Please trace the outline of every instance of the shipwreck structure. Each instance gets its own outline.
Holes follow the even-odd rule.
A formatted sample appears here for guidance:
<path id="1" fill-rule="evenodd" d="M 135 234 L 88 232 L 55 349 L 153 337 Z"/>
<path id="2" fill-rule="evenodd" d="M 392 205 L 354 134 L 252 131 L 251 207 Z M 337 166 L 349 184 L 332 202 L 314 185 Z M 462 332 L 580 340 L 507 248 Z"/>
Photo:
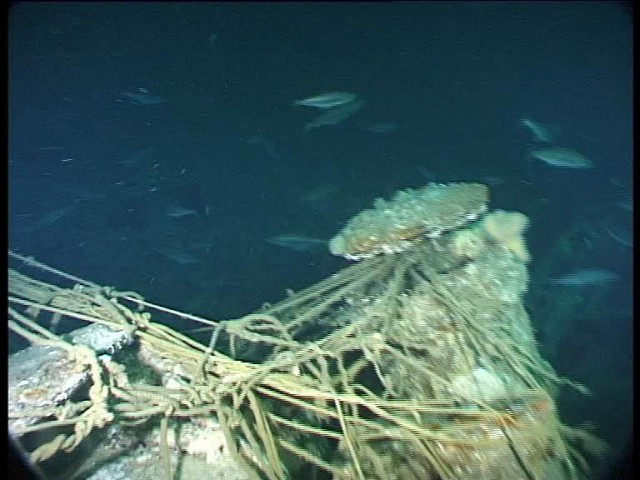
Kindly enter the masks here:
<path id="1" fill-rule="evenodd" d="M 357 261 L 320 282 L 241 318 L 221 321 L 203 319 L 152 304 L 136 294 L 99 286 L 11 253 L 9 329 L 33 344 L 10 357 L 9 429 L 34 462 L 54 478 L 224 478 L 277 480 L 303 478 L 342 480 L 514 480 L 586 478 L 587 454 L 601 444 L 587 432 L 561 423 L 554 401 L 562 384 L 585 392 L 585 388 L 561 377 L 538 354 L 529 318 L 521 300 L 528 283 L 527 264 L 531 259 L 524 237 L 529 219 L 519 212 L 489 211 L 488 187 L 473 183 L 455 183 L 402 191 L 352 218 L 329 244 L 332 253 Z M 211 330 L 204 343 L 170 328 L 161 320 L 168 315 L 192 318 Z M 46 325 L 67 317 L 89 323 L 68 336 L 55 335 Z M 59 281 L 41 281 L 44 274 Z"/>

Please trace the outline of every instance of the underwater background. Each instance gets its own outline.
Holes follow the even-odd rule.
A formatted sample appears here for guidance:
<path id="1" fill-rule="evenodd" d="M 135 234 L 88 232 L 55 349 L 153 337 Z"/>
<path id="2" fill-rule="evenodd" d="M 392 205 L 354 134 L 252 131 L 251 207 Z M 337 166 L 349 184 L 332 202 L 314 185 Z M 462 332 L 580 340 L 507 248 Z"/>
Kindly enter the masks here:
<path id="1" fill-rule="evenodd" d="M 9 248 L 91 281 L 139 292 L 151 301 L 214 319 L 240 316 L 328 276 L 348 263 L 330 254 L 322 240 L 331 239 L 350 217 L 397 190 L 433 182 L 477 181 L 491 186 L 491 208 L 522 211 L 532 220 L 527 236 L 532 256 L 530 287 L 526 302 L 543 354 L 561 374 L 588 385 L 594 395 L 585 398 L 567 390 L 558 400 L 562 419 L 571 424 L 590 422 L 612 450 L 593 478 L 626 478 L 623 468 L 632 443 L 632 317 L 633 211 L 632 148 L 632 13 L 628 4 L 613 2 L 419 2 L 413 3 L 243 3 L 226 4 L 136 3 L 15 4 L 9 11 Z M 305 129 L 320 111 L 293 102 L 327 92 L 351 92 L 363 101 L 361 108 L 337 123 Z M 549 147 L 571 148 L 590 160 L 591 168 L 559 166 L 533 158 L 540 143 L 524 119 L 550 134 Z M 172 325 L 186 331 L 197 325 Z"/>

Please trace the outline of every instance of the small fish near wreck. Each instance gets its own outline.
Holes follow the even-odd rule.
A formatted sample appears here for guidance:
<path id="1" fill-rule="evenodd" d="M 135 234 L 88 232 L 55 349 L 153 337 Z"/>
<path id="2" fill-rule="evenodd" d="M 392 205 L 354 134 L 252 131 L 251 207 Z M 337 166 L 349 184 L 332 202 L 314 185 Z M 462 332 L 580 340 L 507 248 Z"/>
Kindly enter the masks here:
<path id="1" fill-rule="evenodd" d="M 310 130 L 318 127 L 335 125 L 344 121 L 353 115 L 363 107 L 366 102 L 353 93 L 338 91 L 334 91 L 320 94 L 302 99 L 294 102 L 293 106 L 307 106 L 322 110 L 324 111 L 305 125 L 305 130 Z"/>
<path id="2" fill-rule="evenodd" d="M 529 130 L 533 137 L 534 141 L 545 143 L 550 143 L 554 140 L 554 136 L 548 127 L 542 124 L 532 120 L 528 118 L 522 118 L 519 123 Z"/>
<path id="3" fill-rule="evenodd" d="M 619 275 L 608 270 L 600 269 L 583 269 L 550 280 L 550 284 L 555 285 L 571 287 L 578 287 L 596 285 L 601 285 L 613 282 L 619 279 Z"/>
<path id="4" fill-rule="evenodd" d="M 594 164 L 591 160 L 580 153 L 572 149 L 561 147 L 551 147 L 545 148 L 531 150 L 528 154 L 532 157 L 542 161 L 547 164 L 554 167 L 564 168 L 585 169 L 594 167 Z"/>
<path id="5" fill-rule="evenodd" d="M 313 119 L 305 125 L 305 131 L 307 131 L 318 127 L 335 125 L 344 121 L 352 116 L 364 106 L 365 102 L 364 100 L 355 100 L 355 101 L 347 103 L 331 109 L 327 110 Z"/>
<path id="6" fill-rule="evenodd" d="M 329 92 L 316 95 L 295 101 L 293 105 L 296 106 L 305 106 L 323 109 L 329 109 L 355 101 L 357 97 L 355 94 L 347 92 L 336 91 L 334 92 Z"/>

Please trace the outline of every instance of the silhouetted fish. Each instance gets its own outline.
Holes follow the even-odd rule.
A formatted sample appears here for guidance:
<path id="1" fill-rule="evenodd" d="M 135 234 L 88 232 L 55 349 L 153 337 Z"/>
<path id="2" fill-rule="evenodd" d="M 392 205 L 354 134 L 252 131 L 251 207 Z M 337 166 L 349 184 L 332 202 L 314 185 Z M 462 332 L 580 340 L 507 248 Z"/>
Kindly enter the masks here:
<path id="1" fill-rule="evenodd" d="M 262 135 L 255 135 L 246 139 L 246 143 L 260 146 L 267 154 L 271 159 L 278 161 L 282 161 L 282 157 L 272 140 Z"/>
<path id="2" fill-rule="evenodd" d="M 166 103 L 165 99 L 159 96 L 150 94 L 146 89 L 142 88 L 135 92 L 123 92 L 121 95 L 129 100 L 131 104 L 144 105 L 154 105 Z"/>
<path id="3" fill-rule="evenodd" d="M 34 232 L 44 228 L 47 228 L 53 225 L 63 218 L 70 214 L 74 210 L 74 206 L 67 206 L 51 211 L 47 213 L 31 226 L 27 228 L 27 232 Z"/>
<path id="4" fill-rule="evenodd" d="M 267 242 L 276 245 L 292 249 L 298 251 L 308 251 L 320 247 L 326 247 L 328 241 L 302 235 L 294 234 L 282 234 L 267 238 Z"/>
<path id="5" fill-rule="evenodd" d="M 167 207 L 165 211 L 166 215 L 173 218 L 181 218 L 192 215 L 196 216 L 199 214 L 194 210 L 190 209 L 177 205 L 172 205 Z"/>
<path id="6" fill-rule="evenodd" d="M 336 195 L 339 190 L 338 186 L 332 183 L 324 183 L 309 190 L 300 198 L 304 203 L 311 204 L 316 204 L 326 202 L 332 197 Z"/>
<path id="7" fill-rule="evenodd" d="M 627 226 L 618 221 L 612 221 L 610 220 L 606 222 L 601 222 L 602 227 L 605 232 L 614 240 L 621 245 L 625 247 L 633 247 L 633 233 L 631 225 Z"/>
<path id="8" fill-rule="evenodd" d="M 622 209 L 631 212 L 633 212 L 633 200 L 632 196 L 628 195 L 624 197 L 618 202 L 618 206 Z"/>
<path id="9" fill-rule="evenodd" d="M 376 123 L 370 124 L 364 127 L 364 131 L 365 130 L 372 133 L 381 134 L 388 134 L 393 133 L 399 130 L 399 125 L 393 122 L 380 122 Z"/>
<path id="10" fill-rule="evenodd" d="M 593 269 L 584 269 L 564 275 L 560 277 L 553 278 L 549 281 L 552 285 L 556 285 L 576 287 L 609 283 L 618 280 L 619 276 L 615 273 L 607 270 L 595 268 Z"/>
<path id="11" fill-rule="evenodd" d="M 173 262 L 182 265 L 193 265 L 199 263 L 197 257 L 191 253 L 177 250 L 170 248 L 156 248 L 155 251 Z"/>

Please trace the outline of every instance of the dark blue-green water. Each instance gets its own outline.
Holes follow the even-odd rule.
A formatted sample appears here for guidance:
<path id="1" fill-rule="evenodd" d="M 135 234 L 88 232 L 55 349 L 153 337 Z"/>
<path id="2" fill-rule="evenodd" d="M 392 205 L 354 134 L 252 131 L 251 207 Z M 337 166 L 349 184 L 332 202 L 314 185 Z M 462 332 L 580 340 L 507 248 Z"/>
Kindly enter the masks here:
<path id="1" fill-rule="evenodd" d="M 566 395 L 560 401 L 563 417 L 575 425 L 590 420 L 612 447 L 613 457 L 599 470 L 601 478 L 623 478 L 624 472 L 608 473 L 630 448 L 632 428 L 632 59 L 632 11 L 624 4 L 613 2 L 484 2 L 398 3 L 158 4 L 25 3 L 12 6 L 9 18 L 9 248 L 94 282 L 138 291 L 151 301 L 214 318 L 234 318 L 325 277 L 348 263 L 317 244 L 302 252 L 266 241 L 284 233 L 328 240 L 354 214 L 370 206 L 374 198 L 433 181 L 475 180 L 492 185 L 491 208 L 522 211 L 530 217 L 531 283 L 527 304 L 544 353 L 559 371 L 592 387 L 593 397 Z M 367 104 L 339 124 L 304 130 L 319 111 L 291 104 L 296 100 L 327 91 L 353 92 Z M 533 120 L 553 134 L 552 145 L 574 149 L 594 162 L 590 169 L 556 168 L 527 155 L 537 145 L 520 119 Z M 616 282 L 561 288 L 548 279 L 592 267 L 616 273 Z"/>

